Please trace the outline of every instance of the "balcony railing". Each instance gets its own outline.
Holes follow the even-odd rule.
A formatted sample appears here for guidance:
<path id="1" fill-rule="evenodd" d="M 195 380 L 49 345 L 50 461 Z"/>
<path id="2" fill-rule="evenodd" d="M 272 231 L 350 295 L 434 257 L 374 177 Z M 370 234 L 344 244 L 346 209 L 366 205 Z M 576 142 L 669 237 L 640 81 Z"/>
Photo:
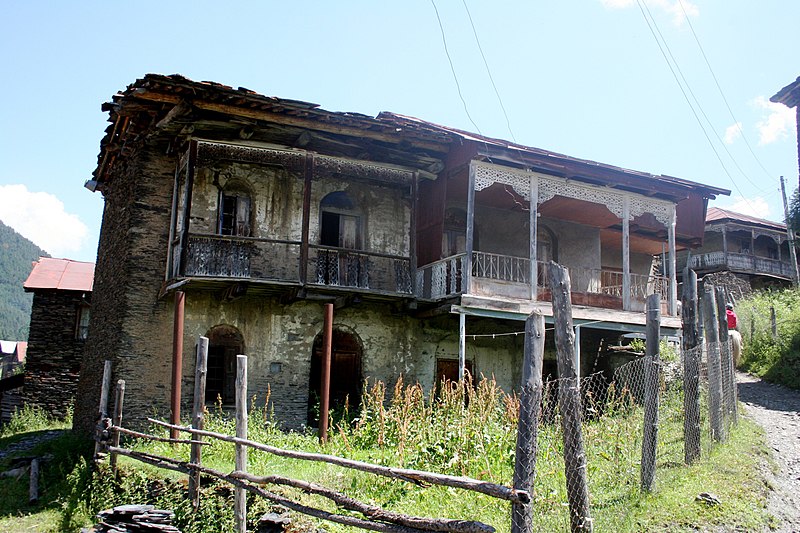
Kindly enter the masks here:
<path id="1" fill-rule="evenodd" d="M 323 246 L 311 245 L 309 254 L 308 283 L 324 286 L 357 288 L 389 293 L 412 294 L 413 289 L 411 281 L 410 262 L 408 257 Z"/>
<path id="2" fill-rule="evenodd" d="M 463 293 L 466 288 L 464 274 L 466 270 L 466 254 L 457 254 L 424 266 L 418 269 L 416 273 L 415 288 L 416 295 L 420 298 L 429 299 L 441 299 Z"/>
<path id="3" fill-rule="evenodd" d="M 473 251 L 472 271 L 472 275 L 479 278 L 528 284 L 530 275 L 530 259 L 491 253 Z"/>
<path id="4" fill-rule="evenodd" d="M 712 270 L 727 269 L 755 274 L 770 275 L 782 277 L 789 279 L 795 276 L 790 262 L 746 254 L 730 252 L 726 254 L 720 251 L 691 256 L 690 263 L 690 268 L 701 270 Z"/>

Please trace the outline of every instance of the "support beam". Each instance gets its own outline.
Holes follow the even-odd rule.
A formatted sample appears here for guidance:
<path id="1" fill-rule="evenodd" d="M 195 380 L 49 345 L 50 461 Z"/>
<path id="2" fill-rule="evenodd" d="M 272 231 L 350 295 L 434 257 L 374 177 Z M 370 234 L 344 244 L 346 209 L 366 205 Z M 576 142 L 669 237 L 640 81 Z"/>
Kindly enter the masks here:
<path id="1" fill-rule="evenodd" d="M 538 241 L 538 181 L 535 175 L 531 173 L 530 180 L 529 224 L 529 240 L 530 246 L 529 250 L 530 266 L 530 299 L 534 301 L 538 300 Z"/>
<path id="2" fill-rule="evenodd" d="M 467 201 L 466 242 L 466 266 L 464 274 L 465 281 L 463 284 L 463 290 L 465 294 L 471 294 L 472 262 L 474 246 L 474 227 L 475 205 L 475 163 L 471 162 L 469 168 Z"/>
<path id="3" fill-rule="evenodd" d="M 181 409 L 181 399 L 182 393 L 181 388 L 182 378 L 183 356 L 184 321 L 185 309 L 185 293 L 182 291 L 175 291 L 174 295 L 173 338 L 173 346 L 171 390 L 171 415 L 170 422 L 175 425 L 180 425 Z M 179 435 L 177 430 L 171 430 L 171 438 L 177 439 Z"/>
<path id="4" fill-rule="evenodd" d="M 302 228 L 299 273 L 300 282 L 304 287 L 307 281 L 309 249 L 310 215 L 311 191 L 314 163 L 313 154 L 308 153 L 306 157 L 304 173 L 303 199 L 302 212 Z"/>
<path id="5" fill-rule="evenodd" d="M 668 227 L 668 256 L 669 278 L 669 293 L 668 312 L 670 316 L 677 316 L 677 289 L 676 266 L 676 254 L 675 250 L 676 244 L 676 239 L 675 235 L 676 227 L 676 210 L 674 204 L 670 211 L 670 219 Z"/>
<path id="6" fill-rule="evenodd" d="M 331 362 L 332 350 L 332 327 L 333 321 L 334 305 L 327 302 L 324 306 L 323 348 L 322 358 L 321 371 L 320 401 L 319 440 L 323 444 L 327 442 L 329 407 Z"/>
<path id="7" fill-rule="evenodd" d="M 629 311 L 631 308 L 631 288 L 630 265 L 630 199 L 627 195 L 623 197 L 622 230 L 622 252 L 623 278 L 622 282 L 623 290 L 622 299 L 623 297 L 623 310 Z"/>
<path id="8" fill-rule="evenodd" d="M 459 375 L 458 373 L 459 382 L 463 381 L 465 372 L 465 368 L 466 356 L 465 352 L 466 348 L 466 315 L 463 313 L 459 313 L 459 357 L 458 361 L 459 367 Z"/>

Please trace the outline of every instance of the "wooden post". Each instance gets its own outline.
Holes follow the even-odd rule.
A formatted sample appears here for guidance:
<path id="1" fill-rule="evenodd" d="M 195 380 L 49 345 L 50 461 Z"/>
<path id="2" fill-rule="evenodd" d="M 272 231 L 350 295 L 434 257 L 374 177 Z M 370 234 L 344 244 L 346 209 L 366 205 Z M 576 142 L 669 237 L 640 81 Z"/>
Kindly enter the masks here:
<path id="1" fill-rule="evenodd" d="M 459 341 L 458 364 L 459 365 L 458 372 L 458 380 L 460 384 L 464 379 L 464 373 L 466 362 L 466 316 L 462 311 L 459 315 Z"/>
<path id="2" fill-rule="evenodd" d="M 800 284 L 800 272 L 799 272 L 794 240 L 794 233 L 797 228 L 792 228 L 790 224 L 787 223 L 787 236 L 789 243 L 790 261 L 792 265 L 793 279 L 794 285 L 797 286 Z M 789 220 L 788 206 L 783 176 L 780 177 L 782 196 L 783 200 L 785 220 Z"/>
<path id="3" fill-rule="evenodd" d="M 196 358 L 195 380 L 193 404 L 192 429 L 203 429 L 204 421 L 207 364 L 209 343 L 208 338 L 200 336 L 198 340 Z M 200 498 L 200 472 L 197 468 L 189 475 L 188 492 L 194 509 L 199 508 Z M 190 464 L 200 465 L 202 460 L 201 455 L 203 447 L 199 444 L 191 444 Z M 201 436 L 195 436 L 193 440 L 202 441 Z"/>
<path id="4" fill-rule="evenodd" d="M 660 335 L 661 301 L 659 294 L 651 294 L 646 300 L 646 343 L 644 407 L 644 422 L 641 467 L 641 490 L 648 492 L 652 490 L 655 478 L 658 426 L 660 355 Z"/>
<path id="5" fill-rule="evenodd" d="M 538 215 L 538 180 L 535 174 L 530 174 L 530 181 L 529 220 L 529 233 L 530 289 L 529 298 L 534 301 L 538 299 Z"/>
<path id="6" fill-rule="evenodd" d="M 676 237 L 675 233 L 676 229 L 676 208 L 673 204 L 670 209 L 670 220 L 668 226 L 668 254 L 669 276 L 669 289 L 668 314 L 671 316 L 677 316 L 677 288 L 676 265 Z"/>
<path id="7" fill-rule="evenodd" d="M 331 361 L 332 341 L 333 304 L 327 302 L 324 307 L 323 348 L 321 370 L 320 402 L 319 425 L 319 441 L 323 444 L 327 442 L 329 407 Z"/>
<path id="8" fill-rule="evenodd" d="M 537 450 L 538 424 L 541 407 L 543 358 L 545 338 L 544 316 L 539 312 L 534 312 L 526 319 L 521 389 L 520 396 L 520 406 L 513 487 L 517 490 L 531 493 L 534 481 Z M 532 532 L 533 508 L 532 504 L 512 503 L 511 533 L 528 533 Z"/>
<path id="9" fill-rule="evenodd" d="M 300 256 L 299 275 L 300 283 L 305 287 L 307 280 L 309 249 L 310 216 L 311 196 L 311 191 L 314 168 L 314 157 L 312 153 L 307 152 L 304 168 L 303 202 L 302 211 L 301 242 Z"/>
<path id="10" fill-rule="evenodd" d="M 242 439 L 248 439 L 247 385 L 247 355 L 237 355 L 236 394 L 236 437 Z M 235 521 L 237 533 L 246 533 L 247 504 L 246 502 L 247 492 L 244 488 L 236 487 L 235 492 Z M 242 444 L 236 444 L 235 451 L 235 468 L 237 472 L 247 473 L 247 447 Z"/>
<path id="11" fill-rule="evenodd" d="M 559 389 L 559 406 L 561 415 L 564 443 L 565 470 L 570 513 L 571 532 L 593 531 L 593 523 L 590 514 L 588 485 L 586 475 L 586 457 L 583 444 L 581 422 L 581 404 L 574 358 L 574 334 L 571 307 L 571 290 L 569 274 L 565 268 L 551 261 L 548 267 L 548 273 L 552 299 L 555 341 L 557 350 L 557 364 L 560 384 Z"/>
<path id="12" fill-rule="evenodd" d="M 118 380 L 116 388 L 115 402 L 114 406 L 113 425 L 121 428 L 123 416 L 123 407 L 125 388 L 126 384 L 125 380 Z M 114 474 L 116 474 L 117 460 L 117 454 L 111 452 L 110 457 L 110 466 Z M 119 447 L 120 439 L 120 432 L 115 430 L 112 434 L 112 444 L 115 448 Z"/>
<path id="13" fill-rule="evenodd" d="M 774 306 L 770 306 L 770 310 L 771 332 L 773 340 L 778 340 L 778 336 L 776 314 Z"/>
<path id="14" fill-rule="evenodd" d="M 732 356 L 729 339 L 726 309 L 727 298 L 725 288 L 720 286 L 715 288 L 715 296 L 717 308 L 718 325 L 720 341 L 720 360 L 723 389 L 723 418 L 727 428 L 732 424 L 734 404 L 735 376 Z"/>
<path id="15" fill-rule="evenodd" d="M 724 440 L 722 418 L 722 390 L 721 369 L 717 313 L 714 290 L 713 286 L 707 285 L 704 292 L 703 305 L 703 318 L 707 356 L 707 368 L 709 387 L 709 415 L 712 439 L 716 441 Z"/>
<path id="16" fill-rule="evenodd" d="M 40 459 L 36 457 L 31 460 L 29 474 L 29 503 L 36 503 L 39 499 L 39 473 Z"/>
<path id="17" fill-rule="evenodd" d="M 175 425 L 180 425 L 181 393 L 181 389 L 183 357 L 184 316 L 185 302 L 185 293 L 177 290 L 174 295 L 173 338 L 172 377 L 171 384 L 171 415 L 170 422 Z M 179 432 L 173 429 L 170 433 L 172 439 L 177 439 L 179 436 Z"/>
<path id="18" fill-rule="evenodd" d="M 691 464 L 700 458 L 700 382 L 700 352 L 696 349 L 699 344 L 699 337 L 697 317 L 697 275 L 693 270 L 686 268 L 683 277 L 682 316 L 684 380 L 684 458 L 686 464 Z"/>
<path id="19" fill-rule="evenodd" d="M 630 265 L 630 197 L 626 195 L 623 198 L 622 229 L 622 261 L 623 269 L 622 290 L 623 310 L 628 311 L 631 309 L 631 288 Z"/>
<path id="20" fill-rule="evenodd" d="M 96 429 L 95 444 L 95 460 L 97 460 L 99 454 L 103 449 L 103 438 L 101 426 L 108 415 L 108 401 L 112 369 L 112 363 L 109 359 L 104 362 L 104 368 L 101 386 L 101 393 L 98 412 L 98 424 Z"/>
<path id="21" fill-rule="evenodd" d="M 462 274 L 462 293 L 467 294 L 472 294 L 472 276 L 474 243 L 475 195 L 475 162 L 473 161 L 469 164 L 466 215 L 467 215 L 465 240 L 466 250 L 465 267 Z"/>

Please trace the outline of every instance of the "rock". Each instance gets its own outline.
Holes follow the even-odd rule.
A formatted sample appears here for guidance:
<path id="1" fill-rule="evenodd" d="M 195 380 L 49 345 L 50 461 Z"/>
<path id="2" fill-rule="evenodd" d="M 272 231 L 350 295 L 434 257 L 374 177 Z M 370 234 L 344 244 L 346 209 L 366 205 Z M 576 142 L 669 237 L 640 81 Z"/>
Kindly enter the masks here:
<path id="1" fill-rule="evenodd" d="M 695 498 L 695 502 L 696 501 L 704 503 L 708 505 L 720 505 L 721 503 L 720 499 L 715 494 L 706 492 L 702 492 Z"/>

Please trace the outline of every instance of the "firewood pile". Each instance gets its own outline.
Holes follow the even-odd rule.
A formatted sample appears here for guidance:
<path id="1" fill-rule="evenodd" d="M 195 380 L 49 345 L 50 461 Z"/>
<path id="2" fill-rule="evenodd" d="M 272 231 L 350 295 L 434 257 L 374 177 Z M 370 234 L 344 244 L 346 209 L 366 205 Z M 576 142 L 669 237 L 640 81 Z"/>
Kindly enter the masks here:
<path id="1" fill-rule="evenodd" d="M 172 525 L 174 513 L 168 510 L 160 510 L 151 505 L 123 505 L 98 513 L 98 524 L 89 530 L 82 530 L 88 533 L 181 533 L 179 529 Z"/>

